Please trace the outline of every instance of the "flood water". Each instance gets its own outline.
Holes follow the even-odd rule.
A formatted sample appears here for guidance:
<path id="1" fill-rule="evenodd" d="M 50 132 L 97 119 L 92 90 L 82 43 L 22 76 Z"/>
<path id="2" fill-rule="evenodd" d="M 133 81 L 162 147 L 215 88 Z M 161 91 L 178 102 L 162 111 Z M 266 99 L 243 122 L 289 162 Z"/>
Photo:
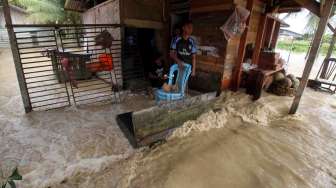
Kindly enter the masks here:
<path id="1" fill-rule="evenodd" d="M 293 74 L 298 77 L 300 77 L 302 76 L 306 61 L 306 53 L 301 53 L 291 52 L 284 50 L 277 49 L 276 51 L 280 53 L 281 57 L 282 58 L 287 62 L 285 66 L 285 68 L 287 72 L 287 74 Z M 319 71 L 325 57 L 325 55 L 323 55 L 319 54 L 315 62 L 310 75 L 310 79 L 315 79 Z"/>
<path id="2" fill-rule="evenodd" d="M 29 188 L 49 187 L 54 188 L 94 187 L 105 188 L 201 188 L 209 187 L 213 188 L 232 187 L 242 188 L 269 187 L 283 188 L 288 187 L 336 187 L 336 97 L 308 89 L 303 97 L 298 114 L 293 116 L 286 115 L 293 98 L 287 97 L 280 97 L 264 93 L 262 99 L 253 103 L 248 96 L 242 93 L 224 93 L 218 103 L 216 110 L 203 114 L 198 120 L 187 122 L 168 139 L 167 143 L 151 148 L 133 149 L 116 124 L 115 117 L 118 113 L 130 110 L 129 106 L 142 99 L 129 100 L 126 104 L 74 107 L 43 112 L 24 114 L 11 56 L 8 50 L 1 50 L 0 60 L 0 164 L 12 159 L 19 165 L 19 170 L 23 176 L 23 181 L 18 182 L 18 187 Z M 135 105 L 134 109 L 141 108 Z"/>

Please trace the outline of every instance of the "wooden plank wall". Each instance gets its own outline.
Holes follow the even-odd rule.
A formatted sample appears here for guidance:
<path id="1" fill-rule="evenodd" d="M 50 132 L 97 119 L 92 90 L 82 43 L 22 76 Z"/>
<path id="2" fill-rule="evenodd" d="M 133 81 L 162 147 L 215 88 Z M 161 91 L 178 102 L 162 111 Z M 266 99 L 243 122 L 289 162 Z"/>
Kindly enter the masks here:
<path id="1" fill-rule="evenodd" d="M 86 11 L 82 14 L 83 23 L 86 24 L 120 24 L 120 9 L 119 0 L 109 0 L 94 7 Z"/>
<path id="2" fill-rule="evenodd" d="M 121 23 L 120 14 L 120 4 L 119 0 L 109 0 L 94 7 L 82 13 L 82 16 L 83 24 L 119 24 Z M 108 30 L 115 40 L 122 40 L 122 32 L 121 28 L 110 28 L 106 30 Z M 115 76 L 117 76 L 117 80 L 121 80 L 118 84 L 122 85 L 122 76 L 123 75 L 119 74 Z M 115 67 L 121 67 L 122 60 L 120 61 L 116 61 L 115 63 Z M 93 49 L 97 48 L 96 46 L 92 46 Z M 121 49 L 120 51 L 120 55 L 117 56 L 121 57 Z M 87 32 L 90 32 L 90 29 L 88 29 Z"/>
<path id="3" fill-rule="evenodd" d="M 196 66 L 197 75 L 197 79 L 195 79 L 191 82 L 197 82 L 190 85 L 201 87 L 192 89 L 201 89 L 206 90 L 206 88 L 201 88 L 202 84 L 212 90 L 216 88 L 217 91 L 219 88 L 224 69 L 224 66 L 226 55 L 227 42 L 220 28 L 226 21 L 230 15 L 233 9 L 233 2 L 230 0 L 225 1 L 221 0 L 211 0 L 207 1 L 199 0 L 193 0 L 191 6 L 191 18 L 193 22 L 194 27 L 194 31 L 193 35 L 196 39 L 198 47 L 198 52 Z"/>
<path id="4" fill-rule="evenodd" d="M 123 19 L 130 19 L 143 20 L 161 22 L 163 19 L 163 13 L 165 4 L 163 0 L 140 0 L 142 1 L 134 0 L 123 0 Z"/>
<path id="5" fill-rule="evenodd" d="M 228 89 L 230 86 L 232 78 L 232 72 L 237 62 L 239 43 L 240 45 L 240 37 L 236 37 L 226 41 L 222 32 L 219 28 L 222 26 L 233 12 L 236 5 L 246 7 L 247 0 L 193 0 L 191 6 L 191 15 L 194 25 L 194 34 L 198 42 L 199 49 L 197 60 L 197 70 L 199 71 L 213 73 L 220 73 L 222 76 L 222 89 Z M 257 36 L 258 28 L 261 16 L 264 9 L 264 4 L 260 1 L 256 0 L 252 11 L 247 38 L 247 44 L 255 44 Z M 208 53 L 202 51 L 204 46 L 214 47 L 216 49 L 218 56 L 214 56 Z"/>
<path id="6" fill-rule="evenodd" d="M 222 81 L 222 89 L 227 89 L 229 88 L 231 84 L 232 72 L 237 62 L 239 43 L 240 45 L 240 37 L 236 37 L 231 39 L 227 42 L 226 53 L 224 68 L 224 71 Z M 251 15 L 248 33 L 247 36 L 247 40 L 246 44 L 253 44 L 255 45 L 257 37 L 259 23 L 261 19 L 261 16 L 264 10 L 264 6 L 266 6 L 260 1 L 255 1 Z M 236 0 L 234 4 L 244 7 L 246 6 L 246 0 Z"/>

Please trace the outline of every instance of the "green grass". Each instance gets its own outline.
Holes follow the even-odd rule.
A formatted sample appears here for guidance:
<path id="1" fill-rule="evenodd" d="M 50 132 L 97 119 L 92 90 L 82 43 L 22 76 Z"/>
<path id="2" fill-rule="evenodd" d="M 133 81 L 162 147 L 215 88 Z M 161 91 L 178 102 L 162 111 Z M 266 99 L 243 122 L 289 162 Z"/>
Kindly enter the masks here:
<path id="1" fill-rule="evenodd" d="M 296 40 L 298 41 L 294 41 L 292 45 L 292 41 L 278 41 L 276 49 L 288 50 L 288 51 L 292 49 L 294 51 L 292 52 L 301 53 L 306 53 L 309 49 L 310 41 L 302 40 Z M 321 48 L 320 51 L 321 54 L 326 54 L 328 50 L 329 47 L 329 43 L 323 43 Z M 336 49 L 334 46 L 334 54 Z"/>

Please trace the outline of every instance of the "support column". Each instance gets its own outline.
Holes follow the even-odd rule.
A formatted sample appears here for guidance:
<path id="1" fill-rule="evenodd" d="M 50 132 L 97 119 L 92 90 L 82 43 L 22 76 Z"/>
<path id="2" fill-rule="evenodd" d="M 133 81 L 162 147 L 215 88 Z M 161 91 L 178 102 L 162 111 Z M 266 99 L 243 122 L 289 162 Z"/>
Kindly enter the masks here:
<path id="1" fill-rule="evenodd" d="M 334 3 L 335 0 L 330 0 L 325 2 L 318 26 L 317 30 L 315 34 L 311 49 L 309 53 L 304 71 L 302 77 L 299 88 L 298 89 L 289 113 L 290 114 L 294 114 L 296 113 L 299 106 L 300 101 L 305 88 L 306 88 L 312 68 L 316 59 L 317 54 L 321 43 L 322 37 L 323 35 L 329 20 Z"/>
<path id="2" fill-rule="evenodd" d="M 20 90 L 25 111 L 27 113 L 32 111 L 32 107 L 30 102 L 29 95 L 26 83 L 22 66 L 18 49 L 16 41 L 16 38 L 12 24 L 12 21 L 10 12 L 10 8 L 8 2 L 8 0 L 2 0 L 4 15 L 10 43 L 11 48 L 14 62 L 18 81 Z"/>
<path id="3" fill-rule="evenodd" d="M 238 53 L 238 57 L 233 74 L 233 80 L 232 85 L 231 87 L 233 91 L 237 91 L 239 89 L 241 81 L 242 67 L 242 66 L 244 59 L 246 48 L 246 44 L 248 33 L 250 22 L 252 15 L 254 0 L 248 0 L 246 8 L 250 11 L 250 14 L 246 22 L 247 27 L 246 28 L 240 39 L 239 49 Z"/>
<path id="4" fill-rule="evenodd" d="M 264 37 L 265 31 L 267 20 L 267 14 L 265 13 L 261 16 L 258 28 L 257 37 L 254 51 L 252 60 L 252 64 L 258 64 L 259 62 L 259 57 L 261 50 L 262 47 L 264 43 Z"/>

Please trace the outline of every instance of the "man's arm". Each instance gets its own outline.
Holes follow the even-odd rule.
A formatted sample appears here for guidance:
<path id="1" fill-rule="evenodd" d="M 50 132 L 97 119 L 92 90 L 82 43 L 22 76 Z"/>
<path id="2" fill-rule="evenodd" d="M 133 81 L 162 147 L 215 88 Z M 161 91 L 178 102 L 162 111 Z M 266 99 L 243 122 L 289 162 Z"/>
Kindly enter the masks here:
<path id="1" fill-rule="evenodd" d="M 191 76 L 195 76 L 196 74 L 196 54 L 193 54 L 192 57 L 192 72 Z"/>
<path id="2" fill-rule="evenodd" d="M 170 58 L 174 60 L 180 67 L 183 63 L 177 56 L 177 54 L 175 50 L 171 50 L 170 53 Z"/>

